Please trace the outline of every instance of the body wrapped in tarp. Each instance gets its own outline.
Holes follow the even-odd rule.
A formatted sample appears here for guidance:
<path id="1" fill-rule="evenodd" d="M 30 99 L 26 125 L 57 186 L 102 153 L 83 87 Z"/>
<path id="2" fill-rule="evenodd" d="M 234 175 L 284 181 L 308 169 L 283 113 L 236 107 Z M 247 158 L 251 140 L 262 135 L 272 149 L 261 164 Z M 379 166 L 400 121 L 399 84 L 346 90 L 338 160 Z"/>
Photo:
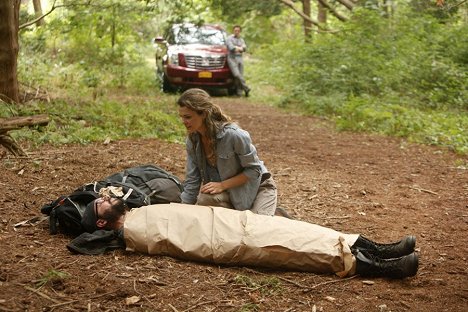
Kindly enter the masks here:
<path id="1" fill-rule="evenodd" d="M 179 204 L 172 203 L 146 206 L 131 210 L 126 217 L 124 225 L 124 236 L 127 250 L 156 255 L 166 255 L 181 259 L 200 261 L 218 264 L 254 266 L 321 273 L 335 273 L 340 276 L 353 275 L 355 268 L 355 259 L 350 249 L 358 237 L 358 234 L 344 234 L 328 228 L 309 223 L 276 216 L 267 216 L 255 214 L 249 211 L 238 211 L 224 208 Z"/>

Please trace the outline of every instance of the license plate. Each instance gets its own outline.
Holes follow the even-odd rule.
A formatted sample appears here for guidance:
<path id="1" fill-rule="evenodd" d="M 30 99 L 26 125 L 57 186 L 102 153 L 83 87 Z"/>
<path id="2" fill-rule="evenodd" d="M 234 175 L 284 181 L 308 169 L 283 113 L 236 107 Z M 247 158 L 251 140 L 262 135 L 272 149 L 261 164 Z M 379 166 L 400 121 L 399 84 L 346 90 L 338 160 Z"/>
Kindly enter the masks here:
<path id="1" fill-rule="evenodd" d="M 198 75 L 199 78 L 212 78 L 212 74 L 211 72 L 203 71 L 201 72 L 199 72 Z"/>

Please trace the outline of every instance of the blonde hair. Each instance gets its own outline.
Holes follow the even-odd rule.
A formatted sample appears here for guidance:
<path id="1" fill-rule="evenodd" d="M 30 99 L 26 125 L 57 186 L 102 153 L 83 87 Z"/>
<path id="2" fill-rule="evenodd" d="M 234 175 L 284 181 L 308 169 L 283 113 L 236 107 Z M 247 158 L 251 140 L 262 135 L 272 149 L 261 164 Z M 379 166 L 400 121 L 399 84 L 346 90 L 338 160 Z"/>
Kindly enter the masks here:
<path id="1" fill-rule="evenodd" d="M 207 130 L 206 134 L 212 145 L 213 151 L 216 151 L 216 140 L 215 140 L 217 132 L 227 124 L 232 123 L 232 119 L 228 115 L 224 114 L 220 107 L 213 102 L 209 94 L 204 90 L 196 88 L 192 88 L 185 91 L 178 99 L 177 104 L 181 107 L 186 107 L 194 111 L 198 114 L 205 114 L 204 124 Z M 192 134 L 189 138 L 193 141 Z"/>

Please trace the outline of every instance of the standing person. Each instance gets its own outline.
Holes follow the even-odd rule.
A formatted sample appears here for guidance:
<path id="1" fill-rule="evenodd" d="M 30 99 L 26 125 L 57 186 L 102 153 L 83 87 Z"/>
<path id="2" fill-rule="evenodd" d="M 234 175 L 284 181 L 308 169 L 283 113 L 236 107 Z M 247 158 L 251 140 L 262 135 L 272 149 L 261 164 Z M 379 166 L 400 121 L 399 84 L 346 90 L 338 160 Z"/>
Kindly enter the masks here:
<path id="1" fill-rule="evenodd" d="M 228 37 L 226 42 L 228 51 L 229 51 L 227 60 L 230 69 L 235 80 L 237 96 L 241 96 L 242 89 L 247 97 L 249 96 L 250 89 L 247 85 L 243 77 L 243 54 L 247 48 L 244 39 L 240 35 L 241 31 L 241 27 L 237 24 L 233 29 L 233 34 Z"/>
<path id="2" fill-rule="evenodd" d="M 203 90 L 194 88 L 186 91 L 181 95 L 177 102 L 179 106 L 179 115 L 188 132 L 186 143 L 187 156 L 186 177 L 184 184 L 184 190 L 181 195 L 182 203 L 232 208 L 239 210 L 250 210 L 255 213 L 265 215 L 273 215 L 276 209 L 277 201 L 277 192 L 276 185 L 267 169 L 259 158 L 256 149 L 252 143 L 249 133 L 231 121 L 230 117 L 223 113 L 220 107 L 213 103 L 208 93 Z"/>

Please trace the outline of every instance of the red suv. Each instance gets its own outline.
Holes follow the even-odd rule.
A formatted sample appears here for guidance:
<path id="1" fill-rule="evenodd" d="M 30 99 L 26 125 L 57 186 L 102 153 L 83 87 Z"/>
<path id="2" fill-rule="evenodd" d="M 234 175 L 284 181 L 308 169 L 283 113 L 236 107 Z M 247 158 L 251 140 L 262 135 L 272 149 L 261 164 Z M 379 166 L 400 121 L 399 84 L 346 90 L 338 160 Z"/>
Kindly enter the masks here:
<path id="1" fill-rule="evenodd" d="M 226 33 L 221 27 L 214 25 L 206 25 L 198 26 L 194 24 L 185 23 L 172 25 L 165 37 L 156 37 L 154 41 L 156 49 L 155 55 L 157 68 L 157 72 L 162 84 L 162 90 L 165 92 L 173 92 L 180 88 L 185 89 L 192 87 L 197 87 L 206 89 L 219 88 L 227 89 L 230 94 L 235 91 L 234 80 L 227 63 Z"/>

